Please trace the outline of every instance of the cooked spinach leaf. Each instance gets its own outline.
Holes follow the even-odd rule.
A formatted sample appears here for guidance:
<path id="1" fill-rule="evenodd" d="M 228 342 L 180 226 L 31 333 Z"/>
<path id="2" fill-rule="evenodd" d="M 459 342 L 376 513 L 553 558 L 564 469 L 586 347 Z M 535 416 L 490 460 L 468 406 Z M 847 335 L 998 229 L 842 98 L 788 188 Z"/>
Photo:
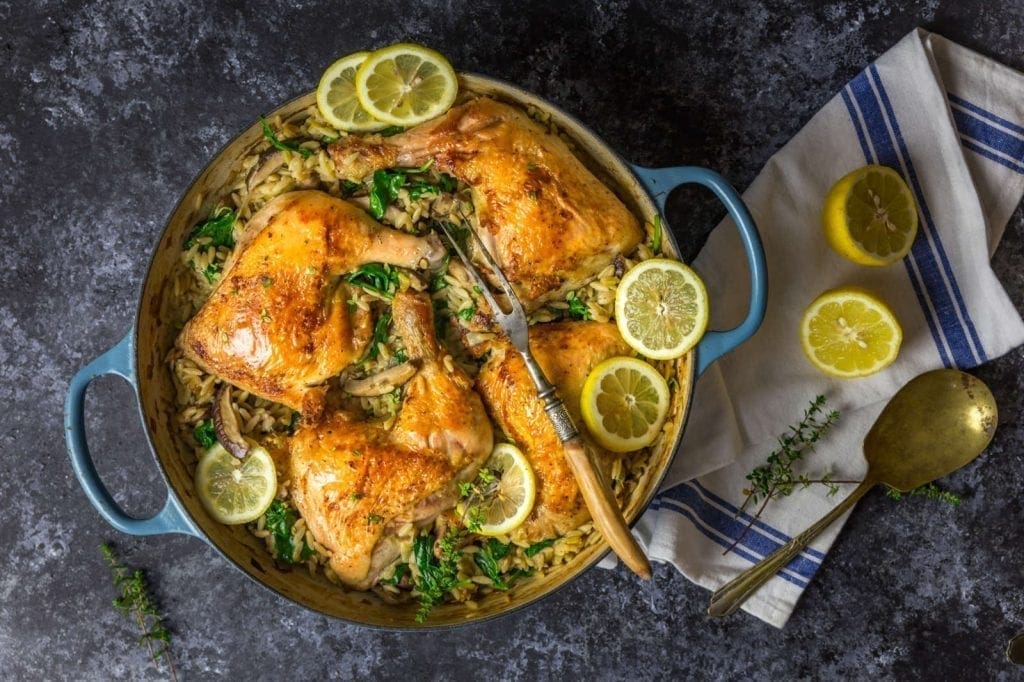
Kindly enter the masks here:
<path id="1" fill-rule="evenodd" d="M 223 246 L 230 248 L 234 247 L 233 227 L 236 220 L 235 211 L 223 206 L 214 210 L 207 220 L 195 226 L 184 243 L 184 249 L 187 250 L 193 247 L 200 238 L 210 238 L 209 245 L 215 247 Z"/>
<path id="2" fill-rule="evenodd" d="M 391 312 L 387 312 L 382 314 L 375 324 L 373 333 L 366 356 L 367 361 L 375 360 L 379 355 L 381 345 L 386 343 L 392 318 Z"/>
<path id="3" fill-rule="evenodd" d="M 295 548 L 292 537 L 293 526 L 298 517 L 296 513 L 280 500 L 275 499 L 265 513 L 266 520 L 265 527 L 271 534 L 274 539 L 274 548 L 277 559 L 287 564 L 295 563 L 292 559 Z M 304 561 L 314 555 L 315 551 L 303 540 L 303 546 L 300 551 L 299 562 Z"/>
<path id="4" fill-rule="evenodd" d="M 476 311 L 476 306 L 475 304 L 468 307 L 459 310 L 456 314 L 459 318 L 465 321 L 468 321 L 472 319 Z"/>
<path id="5" fill-rule="evenodd" d="M 222 270 L 222 264 L 217 262 L 212 262 L 201 272 L 209 284 L 212 284 L 216 282 L 219 277 Z"/>
<path id="6" fill-rule="evenodd" d="M 591 320 L 591 312 L 587 306 L 578 296 L 576 292 L 571 291 L 566 295 L 566 300 L 568 304 L 568 311 L 571 318 L 579 320 Z"/>
<path id="7" fill-rule="evenodd" d="M 457 190 L 457 182 L 456 178 L 445 173 L 441 173 L 439 179 L 439 186 L 442 192 L 453 193 Z"/>
<path id="8" fill-rule="evenodd" d="M 450 255 L 447 251 L 438 269 L 432 276 L 430 282 L 430 291 L 435 292 L 440 291 L 449 286 L 446 280 L 450 261 Z"/>
<path id="9" fill-rule="evenodd" d="M 399 171 L 378 170 L 374 173 L 372 185 L 369 192 L 370 204 L 370 212 L 373 217 L 379 220 L 384 216 L 387 207 L 398 197 L 399 191 L 404 185 L 406 181 L 406 173 Z"/>
<path id="10" fill-rule="evenodd" d="M 416 201 L 426 194 L 438 194 L 439 191 L 437 186 L 425 180 L 410 182 L 408 188 L 410 199 Z"/>
<path id="11" fill-rule="evenodd" d="M 286 432 L 290 435 L 294 435 L 297 429 L 300 422 L 301 414 L 297 411 L 293 411 L 288 425 L 286 428 Z"/>
<path id="12" fill-rule="evenodd" d="M 392 577 L 380 580 L 381 584 L 391 585 L 397 587 L 404 576 L 408 574 L 410 570 L 408 565 L 403 563 L 397 566 Z"/>
<path id="13" fill-rule="evenodd" d="M 433 537 L 429 535 L 419 535 L 413 542 L 413 556 L 420 575 L 414 586 L 420 597 L 420 606 L 416 618 L 417 622 L 423 622 L 433 607 L 443 602 L 448 592 L 464 583 L 458 579 L 458 562 L 462 555 L 458 546 L 464 537 L 464 531 L 449 528 L 439 543 L 439 558 L 435 558 L 433 551 Z"/>
<path id="14" fill-rule="evenodd" d="M 281 150 L 300 154 L 304 158 L 308 158 L 313 154 L 311 150 L 299 147 L 296 145 L 286 143 L 278 139 L 267 120 L 261 116 L 260 119 L 264 136 L 274 148 Z"/>
<path id="15" fill-rule="evenodd" d="M 361 183 L 354 182 L 350 180 L 345 179 L 341 181 L 340 185 L 342 197 L 347 198 L 351 197 L 362 187 Z"/>
<path id="16" fill-rule="evenodd" d="M 401 126 L 390 126 L 383 129 L 378 133 L 383 137 L 389 137 L 395 135 L 399 133 L 404 132 L 405 128 Z"/>
<path id="17" fill-rule="evenodd" d="M 193 435 L 197 443 L 204 448 L 209 449 L 217 442 L 216 432 L 212 419 L 208 419 L 195 427 L 193 431 Z"/>
<path id="18" fill-rule="evenodd" d="M 553 545 L 558 538 L 549 538 L 530 545 L 524 552 L 524 555 L 531 558 L 545 549 Z"/>
<path id="19" fill-rule="evenodd" d="M 397 291 L 400 281 L 397 269 L 387 264 L 375 263 L 367 263 L 345 277 L 346 282 L 375 292 L 391 300 Z"/>

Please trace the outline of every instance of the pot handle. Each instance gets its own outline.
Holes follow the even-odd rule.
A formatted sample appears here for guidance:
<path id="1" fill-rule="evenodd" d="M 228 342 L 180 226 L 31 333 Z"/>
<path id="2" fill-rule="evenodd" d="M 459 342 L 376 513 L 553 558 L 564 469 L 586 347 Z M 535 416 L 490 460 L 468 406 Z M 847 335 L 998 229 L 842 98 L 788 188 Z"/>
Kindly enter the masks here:
<path id="1" fill-rule="evenodd" d="M 86 389 L 95 378 L 109 374 L 118 376 L 128 382 L 137 393 L 138 388 L 133 365 L 133 331 L 129 331 L 121 341 L 80 370 L 71 380 L 65 404 L 64 424 L 67 448 L 75 474 L 87 498 L 103 519 L 116 529 L 124 533 L 143 536 L 171 533 L 179 533 L 203 537 L 185 513 L 169 489 L 164 509 L 148 519 L 137 519 L 128 515 L 119 507 L 103 484 L 96 470 L 85 438 L 84 401 Z"/>
<path id="2" fill-rule="evenodd" d="M 664 216 L 666 200 L 671 190 L 683 184 L 699 184 L 711 190 L 724 205 L 739 231 L 746 255 L 751 278 L 750 301 L 746 318 L 737 326 L 727 331 L 708 331 L 697 345 L 696 352 L 696 375 L 701 375 L 712 363 L 750 338 L 758 329 L 764 317 L 767 300 L 767 276 L 764 250 L 755 224 L 740 196 L 732 186 L 718 173 L 702 167 L 688 167 L 650 168 L 633 166 L 634 171 L 655 202 L 660 212 Z"/>

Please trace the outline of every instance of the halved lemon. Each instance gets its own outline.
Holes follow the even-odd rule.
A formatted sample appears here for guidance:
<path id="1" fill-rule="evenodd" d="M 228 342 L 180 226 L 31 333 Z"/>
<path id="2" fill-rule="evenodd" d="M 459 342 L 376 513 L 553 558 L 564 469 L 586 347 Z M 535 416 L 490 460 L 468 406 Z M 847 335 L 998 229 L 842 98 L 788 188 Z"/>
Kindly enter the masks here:
<path id="1" fill-rule="evenodd" d="M 598 364 L 586 379 L 581 397 L 581 410 L 585 426 L 601 446 L 614 452 L 630 452 L 650 445 L 657 437 L 666 419 L 670 404 L 670 392 L 665 378 L 651 365 L 639 359 L 627 357 L 613 357 Z"/>
<path id="2" fill-rule="evenodd" d="M 689 267 L 677 261 L 663 258 L 654 258 L 641 262 L 625 273 L 617 288 L 615 299 L 615 317 L 620 334 L 632 348 L 648 358 L 663 360 L 680 357 L 693 347 L 703 335 L 707 327 L 709 307 L 706 289 L 700 277 Z"/>
<path id="3" fill-rule="evenodd" d="M 888 265 L 900 260 L 909 252 L 917 232 L 918 224 L 917 207 L 912 193 L 900 174 L 891 168 L 879 165 L 869 165 L 851 172 L 839 180 L 828 193 L 823 210 L 823 227 L 827 241 L 837 253 L 858 264 L 878 266 Z"/>
<path id="4" fill-rule="evenodd" d="M 458 90 L 458 84 L 455 72 L 448 60 L 438 52 L 417 44 L 401 43 L 372 52 L 361 65 L 355 75 L 355 90 L 362 107 L 374 117 L 391 125 L 411 126 L 435 117 L 445 112 L 455 100 Z"/>
<path id="5" fill-rule="evenodd" d="M 363 108 L 357 97 L 354 83 L 356 71 L 371 53 L 363 51 L 345 56 L 331 64 L 324 72 L 319 82 L 316 92 L 316 100 L 320 113 L 331 125 L 340 130 L 354 132 L 370 132 L 380 130 L 390 124 L 376 119 Z"/>
<path id="6" fill-rule="evenodd" d="M 510 443 L 498 443 L 483 467 L 492 472 L 501 472 L 495 491 L 480 503 L 474 505 L 480 512 L 481 522 L 478 532 L 483 535 L 494 536 L 508 534 L 521 525 L 529 515 L 533 508 L 536 495 L 536 483 L 534 474 L 530 465 L 521 451 Z"/>
<path id="7" fill-rule="evenodd" d="M 276 471 L 270 454 L 262 447 L 251 447 L 245 459 L 239 460 L 217 442 L 200 459 L 195 474 L 195 486 L 203 505 L 218 522 L 231 525 L 246 523 L 257 520 L 274 500 L 277 490 Z"/>
<path id="8" fill-rule="evenodd" d="M 812 302 L 804 312 L 800 327 L 801 342 L 804 353 L 812 363 L 822 371 L 832 376 L 845 378 L 862 377 L 875 373 L 891 364 L 897 358 L 902 342 L 902 330 L 892 310 L 872 292 L 856 287 L 844 287 L 825 292 Z"/>

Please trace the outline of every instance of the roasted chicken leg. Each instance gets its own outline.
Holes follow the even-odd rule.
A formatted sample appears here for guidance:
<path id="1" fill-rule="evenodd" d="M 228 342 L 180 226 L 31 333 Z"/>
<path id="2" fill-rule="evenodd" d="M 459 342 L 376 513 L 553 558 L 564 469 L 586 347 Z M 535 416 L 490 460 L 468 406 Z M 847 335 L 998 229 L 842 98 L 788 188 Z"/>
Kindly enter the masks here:
<path id="1" fill-rule="evenodd" d="M 438 344 L 434 333 L 432 305 L 426 295 L 402 293 L 395 297 L 392 311 L 394 332 L 403 339 L 411 362 L 419 364 L 419 372 L 406 384 L 404 404 L 390 430 L 380 422 L 362 422 L 340 410 L 326 416 L 320 424 L 301 427 L 291 443 L 290 473 L 293 499 L 315 538 L 332 552 L 330 566 L 341 581 L 361 590 L 375 584 L 381 570 L 397 559 L 399 548 L 393 532 L 406 523 L 426 522 L 457 502 L 457 483 L 472 478 L 493 447 L 493 434 L 485 410 L 469 379 Z"/>
<path id="2" fill-rule="evenodd" d="M 476 381 L 476 387 L 496 423 L 521 448 L 532 467 L 537 480 L 537 496 L 533 511 L 517 532 L 531 542 L 561 534 L 576 528 L 590 518 L 588 511 L 563 451 L 562 445 L 546 414 L 522 358 L 506 341 L 495 344 Z M 584 383 L 591 370 L 602 361 L 613 356 L 633 354 L 613 323 L 579 322 L 558 322 L 530 327 L 530 347 L 534 357 L 558 392 L 577 425 L 582 424 L 579 406 Z M 591 442 L 597 463 L 608 464 L 611 455 Z"/>
<path id="3" fill-rule="evenodd" d="M 443 116 L 389 138 L 345 137 L 330 146 L 338 174 L 358 181 L 378 169 L 396 166 L 419 166 L 433 158 L 435 168 L 455 176 L 472 188 L 483 240 L 526 307 L 531 310 L 578 287 L 594 277 L 618 255 L 630 252 L 642 238 L 641 226 L 624 204 L 575 157 L 562 139 L 544 129 L 520 110 L 486 97 L 453 108 Z"/>
<path id="4" fill-rule="evenodd" d="M 371 261 L 412 268 L 436 265 L 445 254 L 439 242 L 384 228 L 357 206 L 317 191 L 295 191 L 275 198 L 253 216 L 215 290 L 201 309 L 185 326 L 176 342 L 185 354 L 205 370 L 244 390 L 309 414 L 321 411 L 326 388 L 321 384 L 360 356 L 373 331 L 369 313 L 358 309 L 350 313 L 346 305 L 347 291 L 339 276 Z"/>

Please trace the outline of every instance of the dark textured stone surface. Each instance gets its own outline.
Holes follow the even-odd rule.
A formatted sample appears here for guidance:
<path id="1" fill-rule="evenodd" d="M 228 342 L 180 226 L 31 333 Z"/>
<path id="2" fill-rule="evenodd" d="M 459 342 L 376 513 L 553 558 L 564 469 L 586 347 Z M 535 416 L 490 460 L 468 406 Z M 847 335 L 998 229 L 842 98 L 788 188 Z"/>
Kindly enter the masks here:
<path id="1" fill-rule="evenodd" d="M 61 430 L 61 406 L 71 374 L 127 331 L 150 250 L 179 194 L 215 151 L 258 113 L 314 86 L 322 68 L 338 55 L 403 39 L 426 42 L 448 54 L 457 67 L 517 82 L 575 113 L 632 160 L 656 166 L 687 162 L 715 167 L 741 187 L 853 75 L 915 26 L 922 25 L 1021 69 L 1024 10 L 1015 3 L 963 2 L 608 2 L 301 2 L 288 7 L 258 2 L 204 3 L 141 1 L 89 3 L 0 2 L 0 161 L 4 178 L 0 185 L 0 399 L 8 407 L 0 417 L 0 678 L 158 678 L 128 623 L 109 606 L 113 588 L 95 546 L 113 539 L 129 563 L 147 568 L 174 631 L 174 657 L 184 678 L 466 678 L 472 676 L 535 678 L 865 677 L 1009 679 L 1014 673 L 1002 656 L 1008 637 L 1024 628 L 1024 548 L 1019 539 L 1024 450 L 1020 389 L 1024 355 L 1018 350 L 977 370 L 996 392 L 1004 416 L 994 444 L 985 458 L 949 481 L 967 500 L 958 511 L 921 503 L 892 504 L 874 493 L 861 504 L 784 632 L 743 615 L 717 622 L 703 616 L 707 594 L 662 565 L 648 585 L 618 571 L 591 571 L 559 594 L 518 615 L 454 632 L 407 634 L 368 631 L 327 620 L 275 597 L 243 577 L 199 541 L 177 537 L 131 539 L 108 528 L 83 497 L 67 463 Z M 143 436 L 128 389 L 113 378 L 95 383 L 88 402 L 91 442 L 104 478 L 130 512 L 153 513 L 163 501 L 159 476 L 139 444 Z M 702 195 L 679 193 L 669 215 L 694 254 L 721 212 Z M 1024 222 L 1018 210 L 994 263 L 1017 306 L 1024 306 Z"/>

